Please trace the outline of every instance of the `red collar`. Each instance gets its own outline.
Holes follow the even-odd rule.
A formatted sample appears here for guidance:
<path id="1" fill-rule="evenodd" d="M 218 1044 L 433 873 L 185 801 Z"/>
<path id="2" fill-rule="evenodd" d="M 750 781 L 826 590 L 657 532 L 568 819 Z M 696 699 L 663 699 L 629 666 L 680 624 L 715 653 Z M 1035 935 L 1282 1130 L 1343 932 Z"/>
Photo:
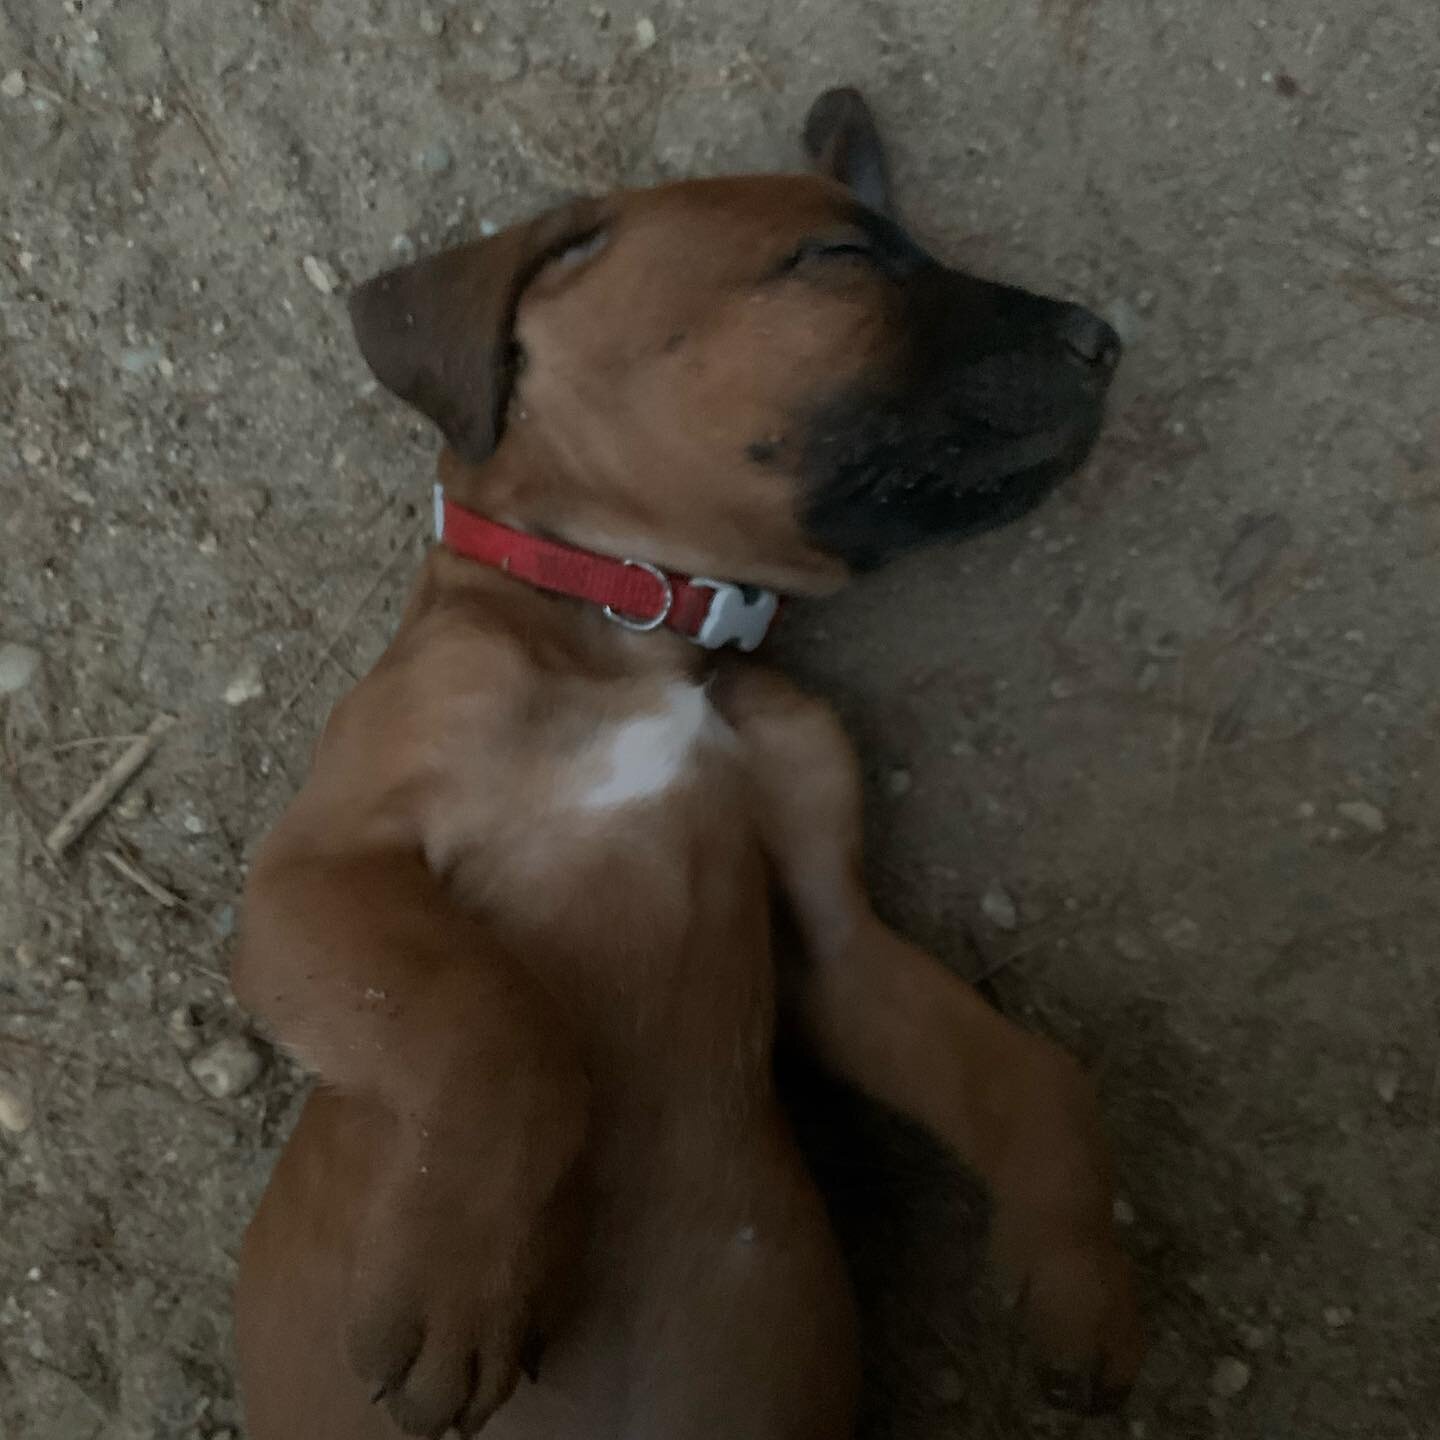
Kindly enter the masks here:
<path id="1" fill-rule="evenodd" d="M 510 528 L 456 504 L 435 487 L 436 536 L 454 553 L 501 570 L 538 588 L 600 605 L 607 618 L 629 630 L 648 631 L 665 626 L 708 650 L 734 644 L 743 651 L 755 650 L 768 632 L 780 605 L 775 592 L 706 577 L 686 577 L 639 560 L 613 558 Z"/>

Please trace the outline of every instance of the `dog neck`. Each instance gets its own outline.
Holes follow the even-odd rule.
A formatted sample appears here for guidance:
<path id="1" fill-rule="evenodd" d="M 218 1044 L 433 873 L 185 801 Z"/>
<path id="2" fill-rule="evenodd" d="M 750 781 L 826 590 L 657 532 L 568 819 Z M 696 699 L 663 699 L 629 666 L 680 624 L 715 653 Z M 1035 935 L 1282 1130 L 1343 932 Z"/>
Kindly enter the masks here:
<path id="1" fill-rule="evenodd" d="M 467 461 L 447 447 L 439 455 L 438 478 L 447 496 L 462 506 L 508 526 L 607 556 L 632 558 L 684 575 L 709 575 L 791 596 L 821 597 L 839 591 L 851 577 L 845 563 L 811 546 L 786 509 L 783 519 L 726 506 L 723 496 L 709 497 L 694 475 L 654 476 L 644 481 L 615 472 L 624 462 L 613 455 L 590 464 L 570 454 L 533 422 L 509 427 L 496 451 L 481 462 Z M 723 478 L 713 483 L 723 492 Z"/>
<path id="2" fill-rule="evenodd" d="M 434 498 L 435 537 L 450 553 L 547 594 L 596 609 L 608 623 L 636 636 L 677 634 L 704 651 L 757 649 L 768 633 L 779 609 L 779 597 L 767 588 L 733 582 L 718 576 L 687 574 L 614 544 L 605 548 L 579 543 L 555 533 L 553 527 L 494 515 L 494 501 L 483 510 L 474 502 L 476 471 L 442 458 Z M 463 503 L 453 492 L 458 489 L 471 503 Z"/>
<path id="3" fill-rule="evenodd" d="M 427 553 L 405 617 L 408 624 L 422 614 L 444 610 L 488 635 L 507 634 L 550 673 L 579 673 L 616 680 L 650 677 L 676 678 L 700 684 L 711 672 L 724 653 L 703 650 L 679 634 L 662 629 L 647 633 L 630 632 L 608 621 L 597 606 L 533 587 L 499 569 L 474 562 L 437 543 Z"/>

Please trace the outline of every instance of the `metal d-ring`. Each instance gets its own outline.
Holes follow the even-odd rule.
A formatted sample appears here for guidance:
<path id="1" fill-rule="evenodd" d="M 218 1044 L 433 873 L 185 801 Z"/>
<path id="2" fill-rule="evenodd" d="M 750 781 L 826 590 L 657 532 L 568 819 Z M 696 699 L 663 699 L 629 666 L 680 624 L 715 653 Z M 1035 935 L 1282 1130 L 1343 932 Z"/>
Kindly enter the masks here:
<path id="1" fill-rule="evenodd" d="M 622 614 L 608 604 L 601 607 L 605 617 L 625 629 L 637 632 L 648 632 L 660 627 L 668 618 L 674 605 L 674 592 L 670 581 L 663 571 L 648 562 L 626 558 L 622 562 L 625 566 L 641 569 L 653 577 L 661 584 L 663 591 L 663 601 L 659 612 L 652 618 L 637 620 Z"/>

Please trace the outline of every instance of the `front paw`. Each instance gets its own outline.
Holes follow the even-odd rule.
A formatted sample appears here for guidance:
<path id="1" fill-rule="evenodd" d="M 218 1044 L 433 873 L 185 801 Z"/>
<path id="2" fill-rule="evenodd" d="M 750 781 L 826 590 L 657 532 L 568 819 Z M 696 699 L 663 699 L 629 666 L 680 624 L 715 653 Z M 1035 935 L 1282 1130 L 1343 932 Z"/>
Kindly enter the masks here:
<path id="1" fill-rule="evenodd" d="M 1077 1231 L 1063 1215 L 998 1206 L 991 1241 L 992 1257 L 1041 1362 L 1047 1396 L 1055 1404 L 1089 1413 L 1113 1409 L 1125 1398 L 1135 1380 L 1145 1348 L 1129 1263 L 1107 1228 L 1093 1226 Z"/>
<path id="2" fill-rule="evenodd" d="M 466 1437 L 476 1434 L 513 1392 L 522 1374 L 535 1375 L 543 1326 L 551 1322 L 555 1275 L 563 1268 L 574 1230 L 563 1201 L 555 1197 L 537 1204 L 494 1185 L 493 1176 L 469 1166 L 462 1171 L 433 1161 L 420 1164 L 376 1199 L 359 1251 L 346 1344 L 350 1366 L 406 1434 L 437 1437 L 453 1430 Z"/>

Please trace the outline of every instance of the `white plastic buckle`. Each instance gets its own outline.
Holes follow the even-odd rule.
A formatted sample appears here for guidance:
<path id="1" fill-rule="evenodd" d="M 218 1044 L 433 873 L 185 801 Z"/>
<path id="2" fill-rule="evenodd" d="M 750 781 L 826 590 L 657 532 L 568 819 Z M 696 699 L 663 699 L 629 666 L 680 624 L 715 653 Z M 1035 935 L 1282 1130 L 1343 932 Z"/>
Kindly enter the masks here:
<path id="1" fill-rule="evenodd" d="M 433 503 L 434 537 L 437 542 L 443 540 L 445 512 L 445 497 L 442 485 L 436 483 L 433 487 Z"/>
<path id="2" fill-rule="evenodd" d="M 697 576 L 690 581 L 693 586 L 711 588 L 713 595 L 704 620 L 694 638 L 696 643 L 707 649 L 717 649 L 734 643 L 742 652 L 754 651 L 765 638 L 779 605 L 779 598 L 774 592 L 756 587 L 745 587 L 726 581 Z"/>

